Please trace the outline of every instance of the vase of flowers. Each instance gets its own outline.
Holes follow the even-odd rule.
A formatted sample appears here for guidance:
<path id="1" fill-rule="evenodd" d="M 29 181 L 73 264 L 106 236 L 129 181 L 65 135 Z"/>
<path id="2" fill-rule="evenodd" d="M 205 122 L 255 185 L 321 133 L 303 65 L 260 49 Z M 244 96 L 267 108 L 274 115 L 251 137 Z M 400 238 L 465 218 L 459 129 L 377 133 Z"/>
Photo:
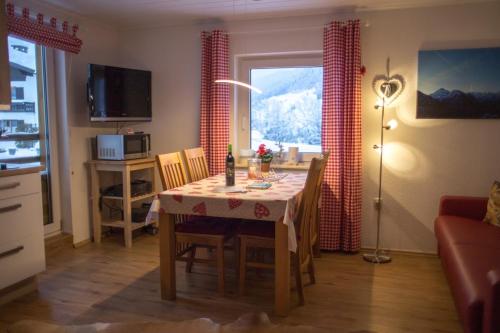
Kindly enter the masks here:
<path id="1" fill-rule="evenodd" d="M 260 144 L 258 149 L 256 153 L 258 158 L 261 159 L 261 172 L 265 172 L 265 173 L 269 172 L 270 168 L 270 165 L 273 158 L 272 150 L 270 149 L 266 149 L 266 148 L 265 144 Z"/>

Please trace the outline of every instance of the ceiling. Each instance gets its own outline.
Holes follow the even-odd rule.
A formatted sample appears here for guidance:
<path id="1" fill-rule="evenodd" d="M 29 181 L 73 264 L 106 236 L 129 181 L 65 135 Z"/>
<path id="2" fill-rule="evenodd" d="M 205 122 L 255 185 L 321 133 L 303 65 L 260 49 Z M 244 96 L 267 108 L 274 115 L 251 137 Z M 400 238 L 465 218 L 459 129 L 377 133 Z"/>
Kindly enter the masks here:
<path id="1" fill-rule="evenodd" d="M 159 25 L 171 25 L 220 20 L 234 20 L 277 17 L 322 14 L 370 10 L 378 10 L 408 8 L 485 2 L 493 0 L 42 0 L 44 2 L 75 13 L 124 28 L 129 27 L 139 27 Z"/>

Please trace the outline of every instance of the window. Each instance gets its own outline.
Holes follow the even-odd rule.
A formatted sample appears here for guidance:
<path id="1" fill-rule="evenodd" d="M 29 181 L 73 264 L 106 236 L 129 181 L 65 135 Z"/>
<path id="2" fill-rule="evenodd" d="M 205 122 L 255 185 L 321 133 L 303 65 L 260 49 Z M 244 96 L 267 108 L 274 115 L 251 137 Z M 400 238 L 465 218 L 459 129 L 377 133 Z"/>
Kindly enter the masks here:
<path id="1" fill-rule="evenodd" d="M 280 144 L 286 152 L 289 147 L 299 147 L 300 152 L 321 152 L 322 78 L 323 72 L 322 67 L 291 67 L 281 68 L 251 68 L 250 73 L 250 80 L 252 85 L 261 89 L 263 93 L 251 91 L 250 104 L 250 134 L 251 148 L 256 150 L 261 142 L 274 151 L 279 149 Z"/>
<path id="2" fill-rule="evenodd" d="M 40 129 L 40 119 L 44 120 L 42 85 L 43 81 L 41 68 L 42 60 L 42 48 L 37 46 L 33 43 L 9 36 L 8 41 L 12 99 L 11 110 L 5 111 L 0 111 L 0 162 L 20 163 L 40 161 L 41 157 L 44 153 L 44 142 L 40 141 L 39 135 Z"/>
<path id="3" fill-rule="evenodd" d="M 11 90 L 11 99 L 14 100 L 20 100 L 24 99 L 24 88 L 22 87 L 12 87 Z"/>
<path id="4" fill-rule="evenodd" d="M 49 233 L 60 229 L 60 224 L 56 223 L 53 210 L 52 189 L 57 187 L 53 185 L 50 175 L 51 162 L 55 156 L 50 154 L 49 144 L 48 115 L 47 110 L 46 67 L 46 49 L 28 41 L 9 36 L 8 45 L 11 86 L 11 109 L 6 111 L 0 111 L 0 162 L 14 164 L 35 162 L 42 161 L 47 169 L 41 171 L 42 201 L 45 231 Z"/>
<path id="5" fill-rule="evenodd" d="M 252 90 L 242 89 L 235 90 L 235 96 L 236 102 L 232 120 L 233 128 L 231 140 L 235 142 L 238 149 L 250 148 L 256 150 L 262 142 L 274 152 L 280 151 L 280 145 L 286 154 L 289 147 L 298 147 L 302 161 L 308 161 L 321 152 L 321 132 L 323 77 L 322 58 L 321 51 L 312 53 L 245 56 L 236 59 L 238 70 L 236 78 L 262 90 L 261 94 Z"/>

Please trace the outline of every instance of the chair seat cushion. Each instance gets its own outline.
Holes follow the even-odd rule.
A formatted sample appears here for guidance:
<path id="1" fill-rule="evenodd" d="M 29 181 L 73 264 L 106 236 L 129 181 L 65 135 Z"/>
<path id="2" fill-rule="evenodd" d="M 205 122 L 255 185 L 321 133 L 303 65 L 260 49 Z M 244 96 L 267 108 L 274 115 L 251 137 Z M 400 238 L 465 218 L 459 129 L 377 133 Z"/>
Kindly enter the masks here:
<path id="1" fill-rule="evenodd" d="M 268 238 L 275 238 L 275 227 L 274 223 L 270 222 L 253 220 L 247 220 L 240 223 L 236 233 L 239 235 L 254 236 Z"/>
<path id="2" fill-rule="evenodd" d="M 236 229 L 238 224 L 237 221 L 227 220 L 218 218 L 204 217 L 198 217 L 189 218 L 185 223 L 179 223 L 175 225 L 175 231 L 181 233 L 199 234 L 216 235 L 228 235 L 233 234 Z"/>

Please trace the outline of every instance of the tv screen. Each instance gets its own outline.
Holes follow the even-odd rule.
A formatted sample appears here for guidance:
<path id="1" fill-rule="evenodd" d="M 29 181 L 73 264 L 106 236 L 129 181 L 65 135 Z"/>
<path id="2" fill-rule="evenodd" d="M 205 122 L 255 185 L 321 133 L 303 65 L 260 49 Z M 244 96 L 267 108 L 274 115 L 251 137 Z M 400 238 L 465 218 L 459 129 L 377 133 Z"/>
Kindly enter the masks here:
<path id="1" fill-rule="evenodd" d="M 89 64 L 88 71 L 88 102 L 91 121 L 151 121 L 152 117 L 151 100 L 151 71 L 121 68 L 94 64 Z"/>

